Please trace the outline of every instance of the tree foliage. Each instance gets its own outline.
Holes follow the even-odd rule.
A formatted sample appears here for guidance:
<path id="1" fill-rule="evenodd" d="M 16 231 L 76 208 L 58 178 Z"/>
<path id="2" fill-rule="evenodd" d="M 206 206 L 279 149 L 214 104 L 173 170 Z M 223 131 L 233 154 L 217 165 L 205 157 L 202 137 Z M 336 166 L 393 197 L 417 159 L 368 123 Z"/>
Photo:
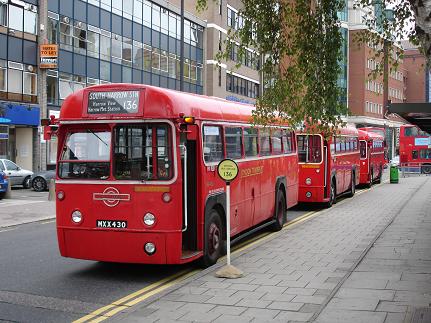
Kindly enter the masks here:
<path id="1" fill-rule="evenodd" d="M 317 6 L 308 0 L 243 0 L 243 7 L 238 13 L 243 19 L 243 25 L 236 30 L 229 30 L 223 52 L 218 54 L 218 60 L 229 60 L 232 41 L 240 43 L 239 60 L 246 54 L 245 47 L 253 48 L 260 54 L 261 60 L 260 69 L 264 76 L 263 81 L 265 90 L 257 100 L 254 118 L 256 123 L 264 124 L 280 121 L 287 122 L 293 126 L 301 124 L 307 119 L 308 123 L 315 123 L 314 130 L 319 131 L 331 131 L 343 123 L 341 116 L 347 114 L 347 106 L 340 101 L 341 94 L 337 82 L 340 74 L 341 48 L 343 40 L 337 15 L 338 11 L 342 9 L 344 2 L 339 0 L 321 0 Z M 198 0 L 198 8 L 204 9 L 208 0 Z"/>
<path id="2" fill-rule="evenodd" d="M 244 25 L 237 30 L 229 30 L 224 50 L 216 56 L 221 60 L 228 60 L 232 40 L 241 44 L 240 59 L 245 53 L 244 47 L 253 48 L 261 54 L 262 62 L 260 69 L 264 75 L 264 92 L 256 102 L 255 122 L 266 123 L 278 120 L 286 121 L 295 126 L 306 120 L 314 124 L 313 129 L 330 133 L 343 123 L 341 117 L 347 114 L 347 107 L 340 99 L 341 94 L 337 82 L 340 75 L 341 49 L 343 41 L 340 31 L 340 21 L 337 14 L 347 4 L 342 0 L 242 0 L 243 8 L 239 10 L 239 15 L 243 17 Z M 356 0 L 355 5 L 365 13 L 363 23 L 369 30 L 361 34 L 355 41 L 371 43 L 376 50 L 376 56 L 382 57 L 385 40 L 395 43 L 406 37 L 415 44 L 419 44 L 428 61 L 431 56 L 431 0 Z M 396 68 L 398 59 L 403 55 L 399 46 L 398 55 L 390 55 L 390 65 Z M 208 1 L 218 0 L 197 0 L 197 9 L 205 10 Z M 384 8 L 392 8 L 394 19 L 387 13 Z M 374 73 L 380 73 L 384 70 L 381 63 Z"/>

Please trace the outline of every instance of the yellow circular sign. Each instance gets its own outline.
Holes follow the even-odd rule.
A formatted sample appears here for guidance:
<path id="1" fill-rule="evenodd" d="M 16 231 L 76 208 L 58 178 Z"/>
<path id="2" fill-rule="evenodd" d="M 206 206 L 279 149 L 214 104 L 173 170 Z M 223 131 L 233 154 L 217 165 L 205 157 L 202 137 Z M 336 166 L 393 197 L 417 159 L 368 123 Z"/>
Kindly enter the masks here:
<path id="1" fill-rule="evenodd" d="M 219 163 L 217 168 L 218 174 L 221 178 L 227 182 L 233 181 L 237 176 L 239 172 L 239 170 L 238 166 L 235 161 L 234 161 L 230 159 L 224 159 Z"/>

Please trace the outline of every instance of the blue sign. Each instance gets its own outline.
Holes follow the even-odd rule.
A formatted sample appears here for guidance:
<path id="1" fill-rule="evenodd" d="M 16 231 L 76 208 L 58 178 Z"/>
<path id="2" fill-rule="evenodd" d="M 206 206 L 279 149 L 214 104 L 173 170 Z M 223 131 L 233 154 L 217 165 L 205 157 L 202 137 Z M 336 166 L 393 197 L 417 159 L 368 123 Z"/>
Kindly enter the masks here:
<path id="1" fill-rule="evenodd" d="M 226 100 L 237 102 L 249 104 L 255 104 L 255 102 L 248 100 L 240 98 L 231 95 L 226 97 Z"/>
<path id="2" fill-rule="evenodd" d="M 429 138 L 415 138 L 415 142 L 414 145 L 417 146 L 426 146 L 431 145 L 431 137 L 427 137 Z"/>
<path id="3" fill-rule="evenodd" d="M 40 121 L 40 109 L 38 106 L 21 104 L 6 102 L 0 102 L 0 117 L 6 119 L 10 119 L 8 124 L 15 125 L 19 125 L 38 126 Z"/>

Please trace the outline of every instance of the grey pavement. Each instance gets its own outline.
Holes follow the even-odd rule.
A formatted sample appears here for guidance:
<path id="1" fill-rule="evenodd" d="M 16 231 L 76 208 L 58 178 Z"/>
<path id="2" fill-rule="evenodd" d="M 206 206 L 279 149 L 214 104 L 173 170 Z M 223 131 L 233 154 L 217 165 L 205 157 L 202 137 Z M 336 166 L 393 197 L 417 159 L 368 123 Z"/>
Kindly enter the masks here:
<path id="1" fill-rule="evenodd" d="M 184 283 L 122 312 L 110 320 L 117 322 L 303 322 L 315 321 L 323 323 L 346 322 L 388 322 L 410 322 L 413 317 L 421 317 L 421 311 L 430 310 L 431 295 L 431 177 L 402 178 L 399 184 L 382 184 L 351 199 L 346 199 L 331 209 L 322 211 L 307 221 L 285 229 L 259 244 L 232 257 L 232 264 L 246 272 L 241 279 L 221 279 L 214 276 L 215 271 L 221 266 L 222 262 L 189 279 Z"/>
<path id="2" fill-rule="evenodd" d="M 26 189 L 17 189 L 13 188 L 11 192 L 11 198 L 0 200 L 0 228 L 6 228 L 12 226 L 55 218 L 55 203 L 52 201 L 48 201 L 48 192 L 36 192 Z"/>

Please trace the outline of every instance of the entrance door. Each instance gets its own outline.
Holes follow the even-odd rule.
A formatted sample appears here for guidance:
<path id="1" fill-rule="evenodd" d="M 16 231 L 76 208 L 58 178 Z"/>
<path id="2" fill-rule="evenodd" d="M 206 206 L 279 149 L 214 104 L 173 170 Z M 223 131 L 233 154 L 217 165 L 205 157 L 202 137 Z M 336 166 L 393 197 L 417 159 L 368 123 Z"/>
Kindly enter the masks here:
<path id="1" fill-rule="evenodd" d="M 181 163 L 183 178 L 183 217 L 184 221 L 183 226 L 182 245 L 183 251 L 192 251 L 197 250 L 197 199 L 198 201 L 197 192 L 197 152 L 196 154 L 197 144 L 196 140 L 187 140 L 185 135 L 181 139 Z"/>

